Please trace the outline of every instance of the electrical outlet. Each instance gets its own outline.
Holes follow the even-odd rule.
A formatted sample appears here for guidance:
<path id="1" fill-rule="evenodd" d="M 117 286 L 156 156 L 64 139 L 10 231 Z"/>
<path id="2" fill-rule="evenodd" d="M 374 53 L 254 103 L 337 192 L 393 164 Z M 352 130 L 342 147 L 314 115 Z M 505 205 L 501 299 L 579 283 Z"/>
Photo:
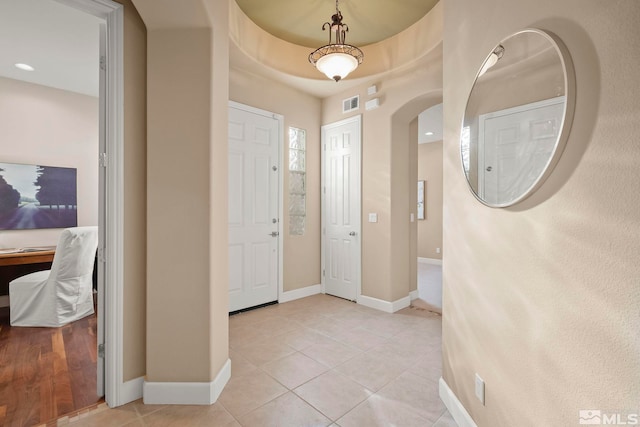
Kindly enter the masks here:
<path id="1" fill-rule="evenodd" d="M 378 218 L 377 213 L 369 213 L 369 221 L 370 223 L 374 223 L 378 222 Z"/>
<path id="2" fill-rule="evenodd" d="M 483 379 L 476 373 L 475 376 L 475 394 L 478 399 L 482 404 L 483 405 L 485 405 L 485 384 Z"/>
<path id="3" fill-rule="evenodd" d="M 439 254 L 441 253 L 441 248 L 437 247 L 439 248 L 436 248 L 436 253 Z"/>

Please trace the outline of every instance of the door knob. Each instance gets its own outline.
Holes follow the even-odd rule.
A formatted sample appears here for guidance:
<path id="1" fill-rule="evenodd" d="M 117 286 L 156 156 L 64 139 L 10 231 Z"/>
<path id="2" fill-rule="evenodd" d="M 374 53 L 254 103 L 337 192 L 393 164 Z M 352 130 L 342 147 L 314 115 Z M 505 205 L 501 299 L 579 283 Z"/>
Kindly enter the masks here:
<path id="1" fill-rule="evenodd" d="M 279 232 L 275 231 L 273 232 L 272 233 L 271 231 L 270 236 L 275 237 L 279 236 Z"/>
<path id="2" fill-rule="evenodd" d="M 352 231 L 348 234 L 351 236 L 356 236 L 357 233 L 354 231 Z"/>

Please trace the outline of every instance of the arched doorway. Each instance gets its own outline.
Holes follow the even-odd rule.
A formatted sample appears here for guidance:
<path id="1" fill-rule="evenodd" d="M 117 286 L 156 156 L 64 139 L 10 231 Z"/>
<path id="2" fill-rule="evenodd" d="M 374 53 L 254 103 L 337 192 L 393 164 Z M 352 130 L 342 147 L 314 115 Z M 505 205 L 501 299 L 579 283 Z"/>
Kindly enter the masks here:
<path id="1" fill-rule="evenodd" d="M 407 280 L 410 285 L 411 300 L 418 299 L 418 225 L 417 212 L 418 198 L 417 183 L 419 179 L 418 172 L 418 136 L 419 128 L 418 115 L 431 107 L 442 104 L 442 90 L 437 90 L 426 93 L 407 102 L 392 115 L 392 156 L 394 163 L 392 167 L 392 190 L 400 196 L 394 199 L 405 207 L 407 215 L 410 219 L 409 227 L 396 231 L 401 234 L 393 237 L 399 239 L 399 248 L 406 260 L 399 269 L 403 278 Z M 438 209 L 442 210 L 441 205 Z"/>

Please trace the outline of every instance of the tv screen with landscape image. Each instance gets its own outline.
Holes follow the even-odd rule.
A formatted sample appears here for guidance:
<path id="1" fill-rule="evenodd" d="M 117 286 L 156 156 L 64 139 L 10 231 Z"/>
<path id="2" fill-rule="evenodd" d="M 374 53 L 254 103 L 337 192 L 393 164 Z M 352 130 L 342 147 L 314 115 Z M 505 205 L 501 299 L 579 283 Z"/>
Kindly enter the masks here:
<path id="1" fill-rule="evenodd" d="M 77 226 L 77 170 L 73 168 L 7 163 L 0 162 L 0 230 L 62 228 L 73 227 Z"/>

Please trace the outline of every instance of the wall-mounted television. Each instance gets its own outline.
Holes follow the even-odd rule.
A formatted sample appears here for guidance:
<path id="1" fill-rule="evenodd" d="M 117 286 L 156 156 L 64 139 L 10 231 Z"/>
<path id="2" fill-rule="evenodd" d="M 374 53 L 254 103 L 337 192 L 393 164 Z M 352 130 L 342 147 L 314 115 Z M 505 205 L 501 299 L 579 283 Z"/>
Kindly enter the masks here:
<path id="1" fill-rule="evenodd" d="M 77 226 L 77 169 L 72 168 L 0 162 L 0 230 L 64 228 Z"/>

